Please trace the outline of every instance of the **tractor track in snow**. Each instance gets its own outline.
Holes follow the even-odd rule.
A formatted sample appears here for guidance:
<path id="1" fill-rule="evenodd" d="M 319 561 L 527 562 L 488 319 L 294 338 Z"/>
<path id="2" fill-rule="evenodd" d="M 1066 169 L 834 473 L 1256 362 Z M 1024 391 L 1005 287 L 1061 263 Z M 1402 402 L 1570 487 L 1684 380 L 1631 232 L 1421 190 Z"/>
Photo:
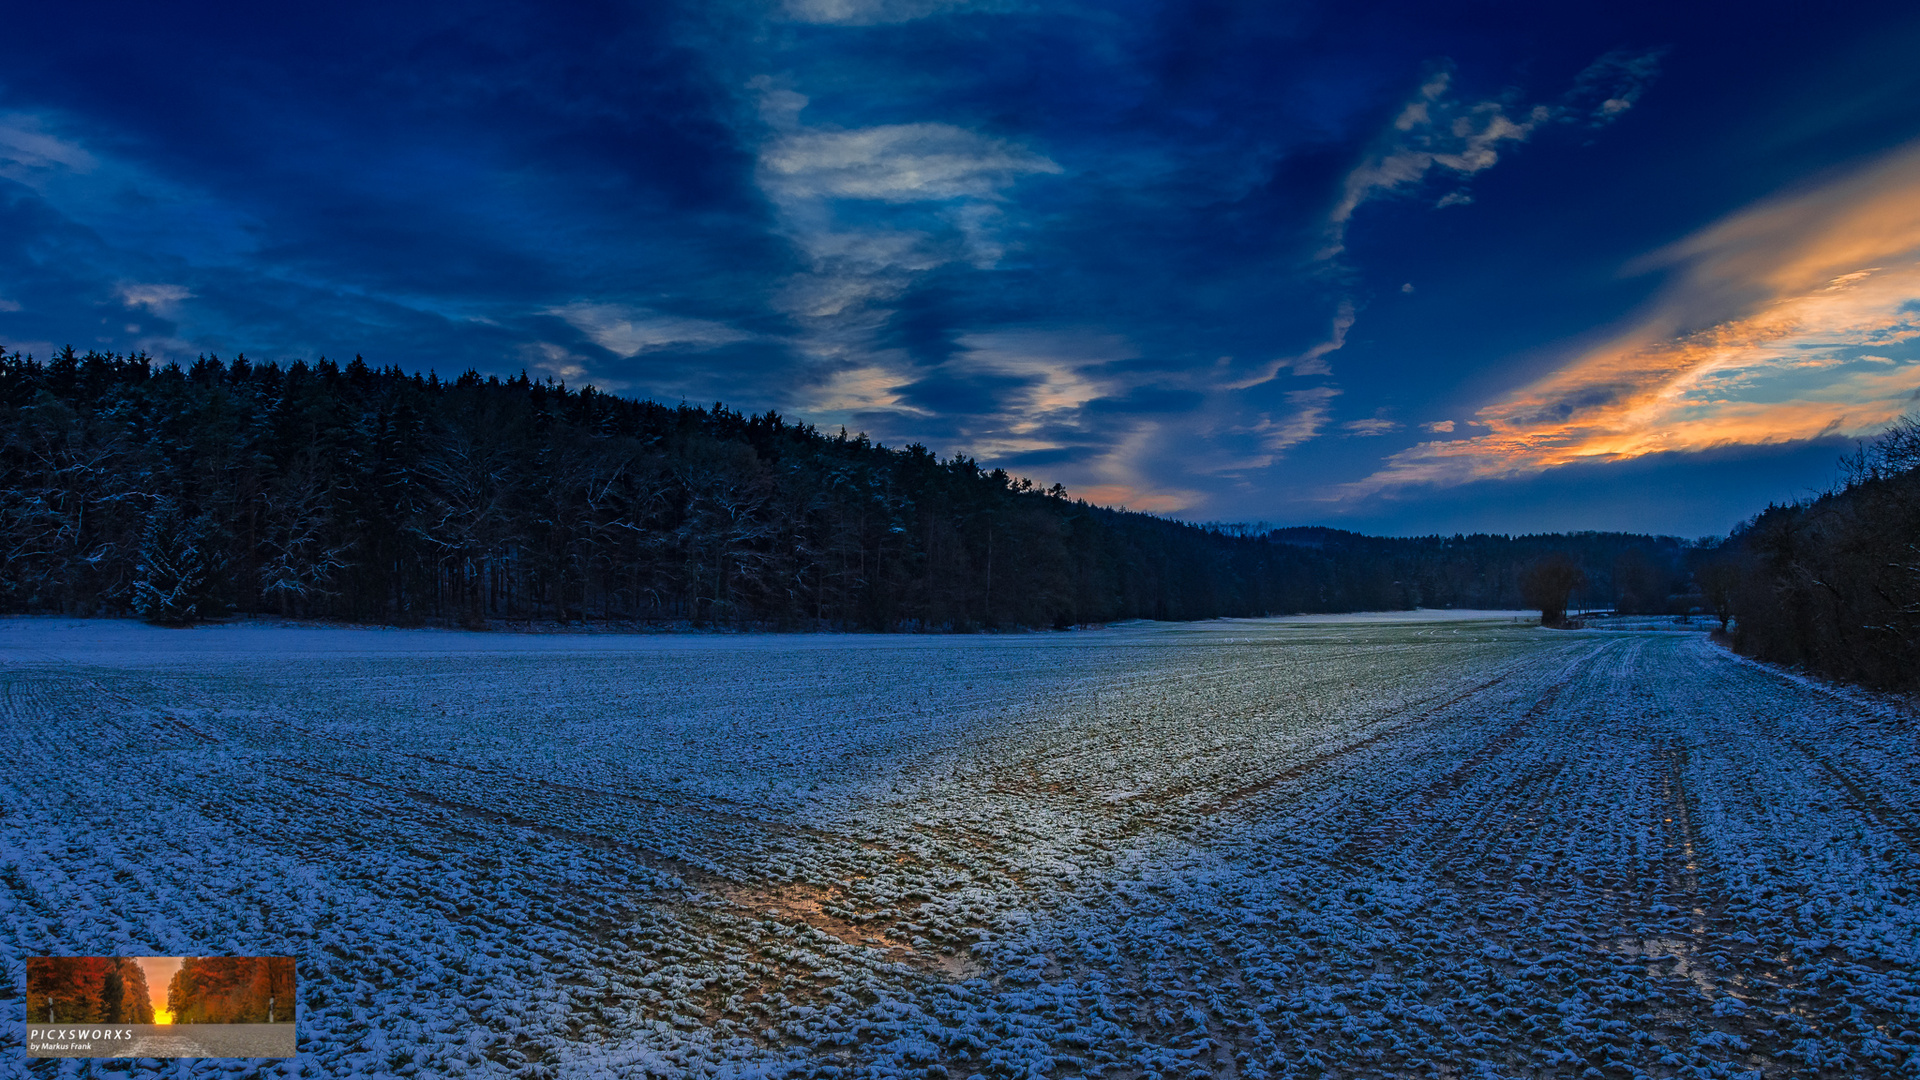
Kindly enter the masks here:
<path id="1" fill-rule="evenodd" d="M 541 1077 L 603 1073 L 817 1075 L 826 1064 L 872 1076 L 1009 1076 L 1636 1077 L 1894 1074 L 1920 1060 L 1920 903 L 1914 726 L 1878 698 L 1809 686 L 1675 633 L 1546 632 L 1508 624 L 1296 626 L 1240 623 L 945 641 L 758 639 L 596 641 L 577 658 L 515 655 L 506 636 L 463 654 L 461 641 L 346 630 L 166 632 L 80 626 L 0 647 L 0 705 L 24 759 L 0 778 L 0 912 L 15 953 L 106 941 L 155 955 L 292 951 L 301 958 L 303 1047 L 321 1072 Z M 28 766 L 86 747 L 59 771 Z"/>

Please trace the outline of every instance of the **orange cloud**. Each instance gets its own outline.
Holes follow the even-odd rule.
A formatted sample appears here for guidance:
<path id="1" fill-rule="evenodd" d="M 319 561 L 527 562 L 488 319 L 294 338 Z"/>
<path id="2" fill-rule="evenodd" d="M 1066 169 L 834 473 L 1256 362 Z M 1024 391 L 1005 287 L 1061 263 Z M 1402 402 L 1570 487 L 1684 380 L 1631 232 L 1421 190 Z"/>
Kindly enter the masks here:
<path id="1" fill-rule="evenodd" d="M 1385 467 L 1344 493 L 1363 494 L 1410 483 L 1449 484 L 1529 474 L 1568 464 L 1625 460 L 1648 454 L 1873 433 L 1920 399 L 1920 364 L 1904 346 L 1920 338 L 1920 142 L 1823 185 L 1750 208 L 1648 258 L 1640 264 L 1684 266 L 1681 276 L 1636 326 L 1552 374 L 1479 411 L 1475 422 L 1486 434 L 1420 444 L 1388 458 Z M 1905 362 L 1881 354 L 1906 351 Z"/>

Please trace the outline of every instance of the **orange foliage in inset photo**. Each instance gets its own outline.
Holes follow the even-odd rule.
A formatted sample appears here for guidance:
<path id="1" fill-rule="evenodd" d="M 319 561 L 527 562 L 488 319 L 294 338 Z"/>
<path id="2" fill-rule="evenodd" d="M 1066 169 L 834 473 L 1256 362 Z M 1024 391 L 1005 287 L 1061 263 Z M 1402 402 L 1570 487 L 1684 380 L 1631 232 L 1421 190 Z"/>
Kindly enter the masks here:
<path id="1" fill-rule="evenodd" d="M 99 957 L 31 957 L 27 959 L 27 1020 L 31 1023 L 110 1023 L 153 1024 L 154 1012 L 143 967 L 133 958 Z"/>
<path id="2" fill-rule="evenodd" d="M 290 1023 L 294 1020 L 294 960 L 290 957 L 186 957 L 167 989 L 167 1007 L 175 1024 L 211 1023 L 218 1024 L 279 1022 Z"/>

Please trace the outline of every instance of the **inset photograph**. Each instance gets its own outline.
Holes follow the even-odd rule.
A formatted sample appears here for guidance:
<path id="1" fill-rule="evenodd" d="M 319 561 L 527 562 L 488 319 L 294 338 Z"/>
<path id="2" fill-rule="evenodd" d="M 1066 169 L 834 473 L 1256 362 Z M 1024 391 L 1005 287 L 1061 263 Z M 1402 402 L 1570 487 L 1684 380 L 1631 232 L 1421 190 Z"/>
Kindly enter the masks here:
<path id="1" fill-rule="evenodd" d="M 295 965 L 292 957 L 32 957 L 27 959 L 27 1029 L 25 1041 L 27 1057 L 152 1058 L 283 1058 L 295 1056 Z"/>

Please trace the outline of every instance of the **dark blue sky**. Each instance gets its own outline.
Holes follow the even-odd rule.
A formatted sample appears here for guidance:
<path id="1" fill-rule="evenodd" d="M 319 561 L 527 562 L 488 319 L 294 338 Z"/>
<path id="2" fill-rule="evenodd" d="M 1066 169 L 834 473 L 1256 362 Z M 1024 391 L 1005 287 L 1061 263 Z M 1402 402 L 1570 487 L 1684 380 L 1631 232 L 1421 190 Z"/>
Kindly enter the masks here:
<path id="1" fill-rule="evenodd" d="M 10 13 L 0 91 L 0 344 L 43 355 L 58 345 L 282 360 L 360 354 L 379 366 L 546 376 L 632 395 L 761 409 L 979 458 L 1089 498 L 1201 519 L 1320 523 L 1377 532 L 1599 528 L 1705 534 L 1832 482 L 1838 451 L 1914 405 L 1920 367 L 1920 18 L 1909 5 L 1854 5 L 1837 17 L 1800 5 L 1119 3 L 1090 5 L 932 0 L 709 1 L 686 5 L 234 5 L 35 5 Z"/>

